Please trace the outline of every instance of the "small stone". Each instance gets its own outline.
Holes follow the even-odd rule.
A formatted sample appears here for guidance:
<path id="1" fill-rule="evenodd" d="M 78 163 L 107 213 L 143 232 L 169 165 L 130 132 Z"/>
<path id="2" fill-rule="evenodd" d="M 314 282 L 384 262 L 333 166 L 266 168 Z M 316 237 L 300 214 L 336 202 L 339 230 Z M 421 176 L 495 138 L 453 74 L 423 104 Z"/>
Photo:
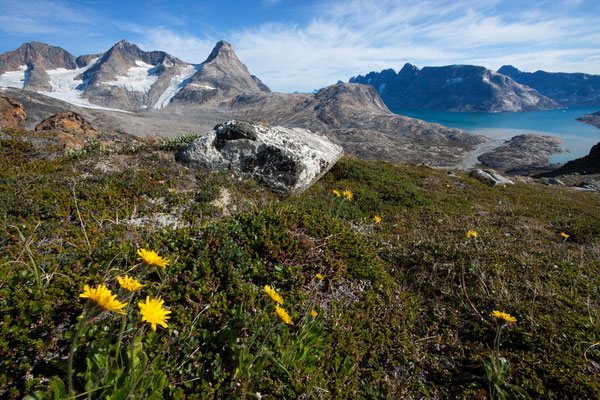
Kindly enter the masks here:
<path id="1" fill-rule="evenodd" d="M 503 187 L 505 185 L 514 185 L 513 181 L 506 178 L 501 175 L 496 171 L 492 169 L 476 169 L 471 172 L 471 176 L 472 176 L 490 185 L 495 187 L 499 186 Z"/>
<path id="2" fill-rule="evenodd" d="M 554 178 L 552 178 L 547 180 L 543 182 L 542 183 L 542 184 L 547 185 L 557 185 L 564 186 L 564 184 L 561 180 Z"/>

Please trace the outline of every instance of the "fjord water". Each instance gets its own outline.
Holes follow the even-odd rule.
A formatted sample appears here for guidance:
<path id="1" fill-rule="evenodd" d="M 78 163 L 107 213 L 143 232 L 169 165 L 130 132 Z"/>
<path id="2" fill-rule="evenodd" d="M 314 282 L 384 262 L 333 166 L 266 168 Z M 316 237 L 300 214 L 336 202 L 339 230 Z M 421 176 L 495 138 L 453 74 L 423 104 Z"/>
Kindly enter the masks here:
<path id="1" fill-rule="evenodd" d="M 392 110 L 394 113 L 465 130 L 471 133 L 483 135 L 496 139 L 506 140 L 517 135 L 529 133 L 559 137 L 565 142 L 561 146 L 570 150 L 567 152 L 553 155 L 549 160 L 554 163 L 561 163 L 587 155 L 594 144 L 600 142 L 600 130 L 594 126 L 576 121 L 576 118 L 599 111 L 600 107 L 572 107 L 556 110 L 529 112 L 507 112 L 495 113 L 403 110 Z"/>

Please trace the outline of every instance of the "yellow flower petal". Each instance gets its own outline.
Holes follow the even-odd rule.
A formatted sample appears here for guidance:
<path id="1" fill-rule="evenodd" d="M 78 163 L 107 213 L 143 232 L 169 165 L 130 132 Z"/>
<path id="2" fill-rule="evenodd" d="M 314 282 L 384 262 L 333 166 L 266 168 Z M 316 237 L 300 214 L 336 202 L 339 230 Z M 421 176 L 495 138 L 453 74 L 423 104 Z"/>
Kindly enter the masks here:
<path id="1" fill-rule="evenodd" d="M 496 318 L 499 322 L 509 323 L 510 322 L 516 322 L 517 320 L 516 318 L 511 316 L 510 314 L 494 310 L 491 315 Z"/>
<path id="2" fill-rule="evenodd" d="M 467 234 L 467 238 L 469 239 L 473 237 L 474 238 L 478 238 L 478 233 L 475 231 L 468 231 Z"/>
<path id="3" fill-rule="evenodd" d="M 289 324 L 293 325 L 293 321 L 291 319 L 289 315 L 284 308 L 280 307 L 278 306 L 280 305 L 276 305 L 276 313 L 282 320 L 284 322 L 287 324 Z"/>
<path id="4" fill-rule="evenodd" d="M 350 190 L 346 190 L 343 192 L 344 196 L 346 196 L 348 200 L 352 200 L 353 196 L 353 194 Z"/>
<path id="5" fill-rule="evenodd" d="M 137 254 L 139 255 L 139 259 L 143 260 L 146 264 L 151 265 L 159 266 L 165 268 L 170 262 L 169 260 L 161 257 L 154 251 L 150 251 L 145 249 L 138 249 Z"/>
<path id="6" fill-rule="evenodd" d="M 323 280 L 324 278 L 324 276 L 322 274 L 318 273 L 316 274 L 316 278 L 320 279 L 318 280 Z"/>
<path id="7" fill-rule="evenodd" d="M 332 190 L 333 193 L 338 197 L 342 196 L 341 195 L 340 192 L 336 190 Z"/>
<path id="8" fill-rule="evenodd" d="M 376 223 L 380 224 L 381 222 L 381 217 L 377 215 L 375 215 L 374 218 L 373 218 Z"/>
<path id="9" fill-rule="evenodd" d="M 104 286 L 106 285 L 100 284 L 96 288 L 92 288 L 88 285 L 84 285 L 84 292 L 78 297 L 84 298 L 88 298 L 100 307 L 106 310 L 114 312 L 121 314 L 125 314 L 123 308 L 127 306 L 127 303 L 122 303 L 116 299 L 116 295 L 113 295 L 111 291 Z"/>
<path id="10" fill-rule="evenodd" d="M 265 288 L 265 290 L 271 299 L 276 302 L 280 304 L 283 304 L 283 300 L 281 296 L 273 289 L 268 285 L 266 285 Z"/>
<path id="11" fill-rule="evenodd" d="M 167 315 L 172 312 L 167 310 L 163 307 L 164 302 L 160 297 L 151 299 L 148 295 L 145 302 L 139 302 L 138 305 L 140 312 L 142 316 L 142 321 L 150 323 L 153 331 L 156 331 L 156 326 L 157 324 L 167 328 L 168 326 L 166 322 L 170 317 Z"/>
<path id="12" fill-rule="evenodd" d="M 311 309 L 311 315 L 314 319 L 315 318 L 318 316 L 318 312 L 317 311 L 313 309 L 312 311 Z"/>
<path id="13" fill-rule="evenodd" d="M 117 279 L 120 286 L 125 289 L 131 292 L 137 291 L 138 290 L 145 286 L 145 285 L 140 284 L 137 280 L 126 275 L 125 278 L 118 277 Z"/>
<path id="14" fill-rule="evenodd" d="M 562 235 L 560 236 L 566 239 L 570 237 L 570 235 L 563 232 L 562 231 L 560 235 Z"/>

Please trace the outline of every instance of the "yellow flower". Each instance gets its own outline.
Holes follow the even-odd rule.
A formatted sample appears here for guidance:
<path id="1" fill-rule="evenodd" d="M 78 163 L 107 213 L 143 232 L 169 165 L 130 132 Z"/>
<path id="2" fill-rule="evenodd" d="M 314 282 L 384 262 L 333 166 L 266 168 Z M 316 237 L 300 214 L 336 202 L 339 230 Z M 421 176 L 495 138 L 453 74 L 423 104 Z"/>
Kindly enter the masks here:
<path id="1" fill-rule="evenodd" d="M 322 274 L 318 273 L 317 275 L 316 273 L 316 278 L 320 279 L 318 280 L 323 280 L 324 278 L 324 276 Z"/>
<path id="2" fill-rule="evenodd" d="M 283 300 L 281 296 L 273 289 L 268 285 L 266 285 L 265 288 L 265 290 L 271 299 L 276 302 L 280 304 L 283 304 Z"/>
<path id="3" fill-rule="evenodd" d="M 504 323 L 515 322 L 518 320 L 510 315 L 510 314 L 494 310 L 491 315 L 496 318 L 499 322 L 501 321 Z"/>
<path id="4" fill-rule="evenodd" d="M 137 254 L 139 255 L 139 259 L 143 260 L 146 264 L 159 266 L 165 268 L 169 264 L 170 260 L 160 257 L 155 251 L 151 251 L 144 249 L 138 249 Z"/>
<path id="5" fill-rule="evenodd" d="M 450 188 L 450 185 L 448 184 L 445 185 L 447 186 L 445 187 Z"/>
<path id="6" fill-rule="evenodd" d="M 477 238 L 478 237 L 478 233 L 475 231 L 468 231 L 467 234 L 467 239 L 469 239 L 473 237 L 473 238 Z"/>
<path id="7" fill-rule="evenodd" d="M 107 289 L 105 285 L 101 284 L 96 288 L 90 288 L 88 284 L 84 286 L 84 292 L 78 297 L 84 298 L 88 298 L 98 305 L 106 310 L 115 312 L 121 314 L 125 314 L 124 307 L 127 306 L 127 303 L 122 303 L 116 299 L 116 295 L 113 295 L 111 291 Z"/>
<path id="8" fill-rule="evenodd" d="M 562 236 L 564 239 L 568 239 L 570 236 L 570 235 L 563 232 L 561 232 L 560 236 L 561 234 L 561 238 Z"/>
<path id="9" fill-rule="evenodd" d="M 381 217 L 377 215 L 375 215 L 373 219 L 376 223 L 380 224 L 381 222 Z"/>
<path id="10" fill-rule="evenodd" d="M 289 315 L 285 310 L 285 309 L 276 305 L 276 313 L 282 320 L 284 322 L 287 324 L 289 324 L 293 325 L 293 321 L 291 319 Z"/>
<path id="11" fill-rule="evenodd" d="M 164 302 L 160 297 L 153 299 L 147 296 L 145 303 L 140 301 L 138 304 L 142 317 L 142 321 L 145 321 L 151 324 L 152 330 L 156 332 L 156 326 L 157 324 L 167 328 L 168 326 L 166 322 L 169 318 L 168 314 L 172 313 L 164 308 L 163 307 Z"/>
<path id="12" fill-rule="evenodd" d="M 333 193 L 338 197 L 340 197 L 341 196 L 339 191 L 335 190 L 332 190 Z"/>
<path id="13" fill-rule="evenodd" d="M 346 196 L 348 200 L 352 200 L 353 196 L 353 194 L 350 190 L 346 190 L 343 192 L 344 196 Z"/>
<path id="14" fill-rule="evenodd" d="M 137 280 L 126 275 L 125 278 L 118 277 L 117 279 L 120 286 L 125 289 L 131 292 L 137 291 L 138 290 L 145 286 L 145 285 L 140 284 Z"/>
<path id="15" fill-rule="evenodd" d="M 311 315 L 314 319 L 315 318 L 318 316 L 318 312 L 317 311 L 313 309 L 312 311 L 311 309 Z"/>

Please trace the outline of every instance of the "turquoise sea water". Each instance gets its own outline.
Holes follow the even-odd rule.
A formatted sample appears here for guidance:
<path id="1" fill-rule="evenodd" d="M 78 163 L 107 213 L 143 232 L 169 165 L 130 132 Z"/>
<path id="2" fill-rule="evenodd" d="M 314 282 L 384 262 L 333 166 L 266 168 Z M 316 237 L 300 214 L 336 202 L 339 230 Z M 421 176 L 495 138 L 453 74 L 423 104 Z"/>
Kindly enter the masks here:
<path id="1" fill-rule="evenodd" d="M 403 115 L 424 120 L 430 122 L 438 123 L 446 126 L 459 128 L 472 133 L 488 136 L 497 139 L 509 139 L 518 134 L 531 133 L 558 137 L 564 141 L 563 147 L 569 149 L 569 152 L 553 155 L 549 161 L 556 163 L 561 163 L 587 155 L 592 146 L 600 141 L 600 130 L 591 125 L 575 121 L 578 117 L 600 111 L 600 106 L 594 107 L 570 107 L 566 109 L 545 111 L 510 113 L 512 112 L 492 113 L 458 112 L 436 111 L 392 110 L 397 114 Z"/>

